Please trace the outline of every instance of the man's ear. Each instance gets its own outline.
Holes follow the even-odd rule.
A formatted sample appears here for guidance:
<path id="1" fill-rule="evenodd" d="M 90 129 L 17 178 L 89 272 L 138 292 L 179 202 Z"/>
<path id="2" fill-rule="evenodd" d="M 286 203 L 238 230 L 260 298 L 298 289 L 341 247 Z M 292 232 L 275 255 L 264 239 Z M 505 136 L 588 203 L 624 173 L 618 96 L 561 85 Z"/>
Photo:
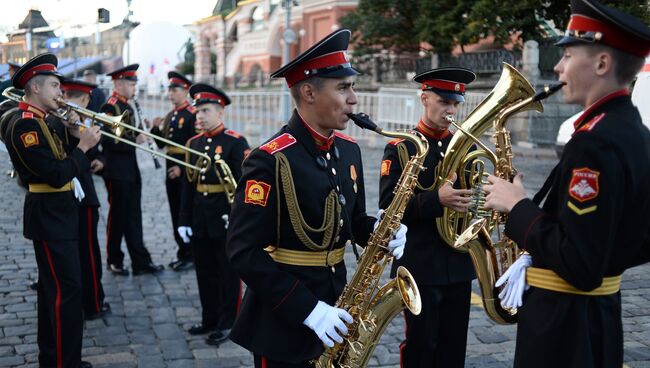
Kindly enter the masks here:
<path id="1" fill-rule="evenodd" d="M 308 83 L 303 83 L 300 87 L 300 93 L 301 99 L 304 103 L 311 104 L 315 103 L 316 99 L 315 95 L 317 91 L 316 90 L 312 84 Z"/>
<path id="2" fill-rule="evenodd" d="M 422 91 L 420 95 L 420 98 L 422 106 L 425 107 L 427 106 L 428 98 L 426 91 Z"/>
<path id="3" fill-rule="evenodd" d="M 602 76 L 608 73 L 613 72 L 614 68 L 614 60 L 609 52 L 601 52 L 596 55 L 596 59 L 595 72 L 598 76 Z"/>

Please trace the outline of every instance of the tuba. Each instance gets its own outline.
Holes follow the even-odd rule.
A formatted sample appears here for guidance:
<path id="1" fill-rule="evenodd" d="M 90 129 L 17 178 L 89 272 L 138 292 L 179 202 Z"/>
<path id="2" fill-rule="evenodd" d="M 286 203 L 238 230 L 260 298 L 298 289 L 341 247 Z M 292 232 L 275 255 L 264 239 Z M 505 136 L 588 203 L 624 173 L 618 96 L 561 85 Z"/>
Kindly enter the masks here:
<path id="1" fill-rule="evenodd" d="M 505 236 L 502 231 L 508 216 L 484 208 L 485 195 L 481 188 L 487 176 L 485 158 L 493 168 L 493 174 L 505 180 L 511 181 L 517 173 L 512 161 L 513 156 L 510 134 L 505 125 L 509 117 L 518 112 L 530 110 L 543 111 L 541 101 L 559 90 L 564 84 L 556 84 L 537 93 L 525 78 L 511 66 L 504 62 L 504 69 L 497 84 L 488 96 L 470 115 L 460 127 L 452 121 L 460 133 L 453 137 L 442 164 L 440 174 L 449 175 L 457 171 L 462 187 L 473 190 L 473 207 L 466 213 L 456 213 L 452 210 L 445 208 L 442 217 L 436 220 L 442 236 L 455 249 L 469 253 L 476 271 L 480 286 L 484 308 L 489 317 L 494 321 L 501 324 L 515 323 L 517 319 L 517 310 L 502 307 L 498 296 L 499 290 L 494 286 L 496 281 L 516 260 L 522 253 L 515 242 Z M 494 153 L 478 139 L 489 127 L 494 129 L 495 148 Z M 475 143 L 479 148 L 470 152 L 470 148 Z M 496 241 L 491 240 L 493 232 Z"/>
<path id="2" fill-rule="evenodd" d="M 342 344 L 335 344 L 333 348 L 326 347 L 324 352 L 314 363 L 316 368 L 355 368 L 366 367 L 373 351 L 389 322 L 404 309 L 408 308 L 413 314 L 418 315 L 421 309 L 421 299 L 415 280 L 406 268 L 399 266 L 396 277 L 379 289 L 378 285 L 384 269 L 393 259 L 386 247 L 395 231 L 399 228 L 403 214 L 416 186 L 419 172 L 423 169 L 423 162 L 428 150 L 428 141 L 420 133 L 394 132 L 384 131 L 376 126 L 365 114 L 348 115 L 360 127 L 373 130 L 382 135 L 409 140 L 415 144 L 417 152 L 406 164 L 394 191 L 395 196 L 383 214 L 376 228 L 371 235 L 358 263 L 354 274 L 336 303 L 336 307 L 344 309 L 353 317 L 353 323 L 349 326 L 348 333 Z"/>

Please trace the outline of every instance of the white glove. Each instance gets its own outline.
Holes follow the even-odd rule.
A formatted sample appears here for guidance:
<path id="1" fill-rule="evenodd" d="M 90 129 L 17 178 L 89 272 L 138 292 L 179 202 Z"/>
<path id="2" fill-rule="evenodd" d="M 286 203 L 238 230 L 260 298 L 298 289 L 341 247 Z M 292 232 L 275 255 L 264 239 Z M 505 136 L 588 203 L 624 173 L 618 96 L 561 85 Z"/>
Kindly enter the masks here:
<path id="1" fill-rule="evenodd" d="M 338 343 L 342 343 L 343 339 L 341 335 L 345 335 L 349 332 L 345 323 L 352 323 L 353 319 L 349 313 L 342 309 L 331 306 L 322 301 L 318 301 L 317 305 L 303 322 L 308 327 L 313 330 L 325 345 L 329 347 L 334 347 L 334 340 Z"/>
<path id="2" fill-rule="evenodd" d="M 190 238 L 193 234 L 191 227 L 185 226 L 179 226 L 177 230 L 182 239 L 185 243 L 190 243 Z"/>
<path id="3" fill-rule="evenodd" d="M 505 286 L 499 294 L 499 298 L 503 307 L 510 308 L 517 308 L 523 306 L 522 298 L 524 290 L 528 290 L 529 286 L 526 282 L 526 269 L 532 265 L 532 257 L 528 254 L 523 254 L 516 260 L 496 282 L 495 286 L 499 287 L 505 284 Z"/>
<path id="4" fill-rule="evenodd" d="M 74 196 L 79 200 L 77 201 L 81 202 L 85 196 L 85 194 L 79 181 L 75 176 L 72 181 L 73 181 L 74 189 Z"/>
<path id="5" fill-rule="evenodd" d="M 395 258 L 396 259 L 400 259 L 403 255 L 406 242 L 406 234 L 408 229 L 406 225 L 400 223 L 400 227 L 393 236 L 389 242 L 387 246 L 388 249 Z M 373 229 L 376 229 L 378 225 L 384 211 L 383 209 L 380 209 L 377 214 L 377 220 L 374 225 Z"/>

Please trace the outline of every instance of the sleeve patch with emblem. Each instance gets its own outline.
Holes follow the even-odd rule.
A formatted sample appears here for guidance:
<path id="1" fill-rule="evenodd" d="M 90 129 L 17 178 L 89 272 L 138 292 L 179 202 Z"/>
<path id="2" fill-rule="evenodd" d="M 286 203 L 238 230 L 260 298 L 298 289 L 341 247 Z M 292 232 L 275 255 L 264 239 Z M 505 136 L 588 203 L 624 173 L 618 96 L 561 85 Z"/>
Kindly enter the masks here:
<path id="1" fill-rule="evenodd" d="M 36 131 L 29 131 L 31 132 L 24 133 L 20 135 L 23 144 L 25 148 L 39 144 L 38 135 Z"/>
<path id="2" fill-rule="evenodd" d="M 387 176 L 389 175 L 390 167 L 392 163 L 392 161 L 390 160 L 383 160 L 381 164 L 381 176 Z"/>
<path id="3" fill-rule="evenodd" d="M 265 207 L 267 203 L 268 198 L 271 187 L 269 184 L 262 181 L 251 180 L 247 180 L 246 184 L 245 195 L 245 203 L 248 203 Z"/>
<path id="4" fill-rule="evenodd" d="M 595 198 L 598 196 L 599 190 L 598 180 L 599 172 L 586 168 L 573 169 L 573 174 L 569 186 L 569 195 L 576 200 L 580 202 L 584 202 Z"/>

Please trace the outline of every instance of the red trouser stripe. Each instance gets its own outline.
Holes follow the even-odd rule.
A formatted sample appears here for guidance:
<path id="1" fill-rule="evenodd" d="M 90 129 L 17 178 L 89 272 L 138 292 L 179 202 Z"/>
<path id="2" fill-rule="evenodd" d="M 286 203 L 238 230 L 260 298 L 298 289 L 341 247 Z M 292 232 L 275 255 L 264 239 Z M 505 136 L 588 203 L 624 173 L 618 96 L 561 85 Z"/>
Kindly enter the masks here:
<path id="1" fill-rule="evenodd" d="M 110 259 L 109 247 L 110 241 L 110 233 L 112 218 L 112 201 L 113 197 L 112 188 L 112 181 L 108 181 L 109 201 L 109 210 L 107 224 L 107 234 L 106 251 L 107 263 L 115 262 L 113 261 L 115 260 Z"/>
<path id="2" fill-rule="evenodd" d="M 99 313 L 100 309 L 98 295 L 97 273 L 96 270 L 93 249 L 93 239 L 92 212 L 92 208 L 88 206 L 88 240 L 90 260 L 93 280 L 94 294 L 95 298 L 96 312 Z"/>
<path id="3" fill-rule="evenodd" d="M 236 311 L 237 316 L 239 313 L 240 308 L 242 299 L 242 281 L 243 280 L 239 279 L 239 289 L 237 298 Z"/>
<path id="4" fill-rule="evenodd" d="M 403 315 L 405 323 L 405 341 L 400 344 L 400 368 L 404 368 L 403 362 L 404 354 L 403 350 L 406 346 L 408 339 L 408 325 L 406 317 L 406 311 L 403 311 Z"/>
<path id="5" fill-rule="evenodd" d="M 267 362 L 266 357 L 261 357 L 261 368 L 267 368 Z"/>
<path id="6" fill-rule="evenodd" d="M 61 291 L 59 282 L 55 272 L 54 266 L 49 249 L 46 242 L 43 241 L 44 250 L 45 250 L 48 261 L 53 278 L 55 282 L 56 288 L 55 315 L 56 331 L 56 353 L 57 368 L 63 368 L 62 359 L 62 348 L 61 325 L 60 309 L 61 305 Z"/>

